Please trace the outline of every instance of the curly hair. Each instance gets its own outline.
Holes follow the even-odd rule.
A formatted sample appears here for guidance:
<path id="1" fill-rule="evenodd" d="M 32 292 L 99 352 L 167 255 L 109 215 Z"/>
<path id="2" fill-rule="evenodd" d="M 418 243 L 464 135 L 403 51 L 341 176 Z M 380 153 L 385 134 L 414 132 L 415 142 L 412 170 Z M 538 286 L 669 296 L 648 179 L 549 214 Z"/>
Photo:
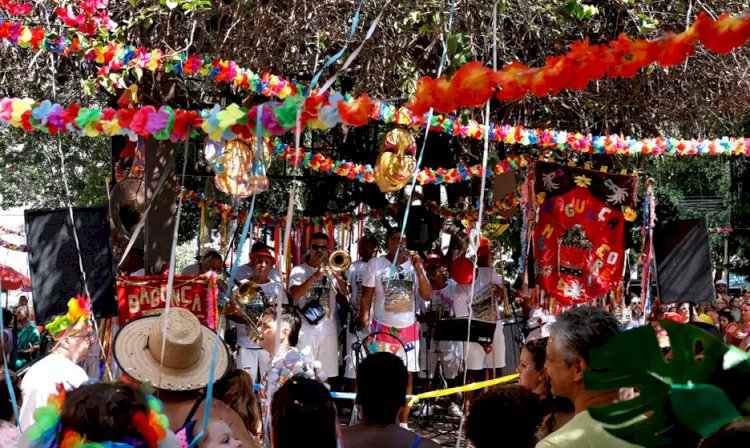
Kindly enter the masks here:
<path id="1" fill-rule="evenodd" d="M 60 419 L 61 430 L 57 432 L 60 444 L 66 429 L 70 429 L 84 436 L 91 442 L 117 441 L 129 439 L 136 441 L 145 441 L 144 437 L 132 424 L 133 415 L 139 411 L 148 415 L 150 410 L 146 395 L 140 390 L 128 384 L 121 382 L 117 383 L 99 383 L 85 384 L 74 390 L 68 392 L 61 410 Z"/>
<path id="2" fill-rule="evenodd" d="M 545 407 L 542 403 L 539 396 L 519 385 L 502 385 L 491 388 L 481 395 L 473 402 L 471 411 L 466 420 L 466 435 L 476 448 L 489 448 L 498 446 L 497 426 L 500 421 L 504 427 L 514 429 L 506 432 L 502 439 L 502 445 L 520 448 L 528 448 L 532 446 L 535 432 L 545 413 Z"/>

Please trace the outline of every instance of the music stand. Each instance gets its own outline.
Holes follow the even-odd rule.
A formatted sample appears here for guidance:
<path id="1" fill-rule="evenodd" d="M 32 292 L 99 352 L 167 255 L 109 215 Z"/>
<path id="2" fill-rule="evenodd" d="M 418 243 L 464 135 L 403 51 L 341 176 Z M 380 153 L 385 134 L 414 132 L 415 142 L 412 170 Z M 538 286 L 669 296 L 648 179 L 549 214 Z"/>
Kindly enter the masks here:
<path id="1" fill-rule="evenodd" d="M 435 339 L 438 341 L 460 341 L 465 342 L 469 339 L 469 342 L 486 343 L 492 343 L 497 323 L 465 318 L 453 318 L 449 319 L 444 319 L 437 323 L 435 330 Z"/>

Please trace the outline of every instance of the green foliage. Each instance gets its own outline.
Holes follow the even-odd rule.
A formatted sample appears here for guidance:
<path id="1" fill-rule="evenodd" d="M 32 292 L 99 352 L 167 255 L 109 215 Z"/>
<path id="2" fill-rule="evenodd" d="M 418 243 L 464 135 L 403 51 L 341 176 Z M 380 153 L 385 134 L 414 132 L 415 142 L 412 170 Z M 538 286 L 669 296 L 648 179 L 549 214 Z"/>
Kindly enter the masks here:
<path id="1" fill-rule="evenodd" d="M 605 406 L 589 409 L 592 417 L 608 425 L 617 425 L 617 429 L 608 429 L 613 435 L 636 444 L 647 447 L 666 446 L 691 446 L 675 442 L 693 439 L 693 443 L 697 442 L 698 436 L 707 437 L 741 415 L 728 398 L 727 392 L 741 401 L 748 397 L 735 396 L 743 393 L 731 388 L 731 384 L 711 383 L 717 372 L 726 371 L 750 372 L 750 356 L 733 347 L 727 346 L 710 334 L 694 326 L 664 320 L 660 323 L 668 333 L 671 347 L 671 358 L 668 362 L 660 349 L 653 326 L 645 326 L 626 331 L 592 352 L 589 368 L 585 373 L 585 385 L 588 390 L 606 391 L 633 386 L 639 393 L 637 398 Z"/>
<path id="2" fill-rule="evenodd" d="M 599 14 L 599 8 L 595 6 L 583 3 L 581 0 L 567 0 L 566 5 L 566 9 L 571 15 L 579 20 L 582 20 L 590 18 L 595 15 Z"/>

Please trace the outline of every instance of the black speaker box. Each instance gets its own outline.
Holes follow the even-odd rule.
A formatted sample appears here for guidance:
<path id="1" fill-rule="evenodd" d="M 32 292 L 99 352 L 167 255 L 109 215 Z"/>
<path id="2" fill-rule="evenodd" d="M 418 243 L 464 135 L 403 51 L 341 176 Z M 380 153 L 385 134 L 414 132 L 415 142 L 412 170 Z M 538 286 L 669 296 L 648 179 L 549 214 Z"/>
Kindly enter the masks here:
<path id="1" fill-rule="evenodd" d="M 85 292 L 82 273 L 80 271 L 78 253 L 68 208 L 25 210 L 25 220 L 30 271 L 33 288 L 33 301 L 37 324 L 46 324 L 56 315 L 66 313 L 68 299 Z M 75 227 L 80 245 L 81 257 L 95 317 L 100 318 L 117 316 L 117 308 L 113 254 L 111 244 L 108 210 L 106 206 L 73 207 Z"/>
<path id="2" fill-rule="evenodd" d="M 711 301 L 715 298 L 715 294 L 710 256 L 707 224 L 705 219 L 690 220 L 667 222 L 657 227 L 654 236 L 654 250 L 657 268 L 657 291 L 662 303 L 671 303 L 685 301 L 696 303 Z"/>

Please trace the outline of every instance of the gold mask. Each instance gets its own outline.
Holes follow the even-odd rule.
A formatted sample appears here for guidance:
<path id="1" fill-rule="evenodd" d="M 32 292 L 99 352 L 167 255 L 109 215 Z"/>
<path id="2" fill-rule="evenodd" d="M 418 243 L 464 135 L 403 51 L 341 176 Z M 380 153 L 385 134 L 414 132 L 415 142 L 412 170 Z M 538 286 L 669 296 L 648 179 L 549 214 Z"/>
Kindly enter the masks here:
<path id="1" fill-rule="evenodd" d="M 215 173 L 215 183 L 218 189 L 227 194 L 239 197 L 244 197 L 264 191 L 268 185 L 266 176 L 254 176 L 252 172 L 257 145 L 255 135 L 246 140 L 236 139 L 228 142 L 207 140 L 204 146 L 204 157 Z M 263 152 L 261 156 L 265 161 L 270 162 L 271 149 L 267 139 L 263 139 L 261 143 Z"/>
<path id="2" fill-rule="evenodd" d="M 414 138 L 409 132 L 402 128 L 394 128 L 387 133 L 383 143 L 381 151 L 378 156 L 374 170 L 374 177 L 377 184 L 382 192 L 392 192 L 400 190 L 409 182 L 416 168 L 416 144 Z"/>

